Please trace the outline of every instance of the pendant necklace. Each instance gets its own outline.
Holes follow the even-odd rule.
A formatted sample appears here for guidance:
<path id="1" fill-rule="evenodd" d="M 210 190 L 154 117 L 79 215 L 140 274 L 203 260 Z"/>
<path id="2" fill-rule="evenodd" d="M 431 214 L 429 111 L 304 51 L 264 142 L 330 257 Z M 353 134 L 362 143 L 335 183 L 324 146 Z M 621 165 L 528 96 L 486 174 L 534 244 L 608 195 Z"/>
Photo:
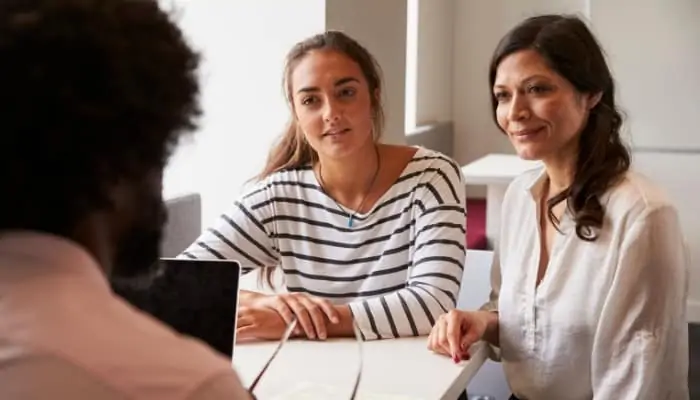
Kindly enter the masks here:
<path id="1" fill-rule="evenodd" d="M 321 186 L 321 188 L 325 194 L 333 200 L 336 205 L 348 218 L 347 227 L 353 227 L 353 222 L 358 212 L 362 209 L 369 194 L 375 183 L 380 167 L 380 158 L 378 148 L 378 146 L 375 146 L 375 151 L 377 163 L 377 166 L 372 179 L 359 206 L 355 210 L 352 214 L 348 213 L 343 206 L 340 205 L 325 189 L 326 185 L 323 179 L 322 172 L 322 168 L 319 162 L 319 179 Z"/>

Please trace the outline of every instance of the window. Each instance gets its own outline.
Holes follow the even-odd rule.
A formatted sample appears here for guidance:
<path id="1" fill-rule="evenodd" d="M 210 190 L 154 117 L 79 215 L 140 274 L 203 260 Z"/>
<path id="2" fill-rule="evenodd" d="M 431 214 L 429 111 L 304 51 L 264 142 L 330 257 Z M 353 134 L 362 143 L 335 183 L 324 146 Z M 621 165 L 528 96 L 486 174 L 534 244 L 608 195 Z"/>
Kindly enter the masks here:
<path id="1" fill-rule="evenodd" d="M 281 80 L 285 55 L 296 42 L 323 30 L 325 23 L 325 0 L 308 0 L 301 2 L 279 1 L 164 0 L 165 8 L 176 6 L 180 25 L 192 44 L 202 53 L 201 78 L 201 104 L 203 112 L 199 130 L 194 137 L 181 145 L 165 171 L 164 194 L 166 198 L 189 192 L 199 192 L 202 197 L 202 222 L 206 226 L 233 202 L 247 182 L 261 170 L 271 145 L 281 132 L 288 118 L 288 108 L 282 95 Z"/>
<path id="2" fill-rule="evenodd" d="M 419 0 L 407 0 L 407 17 L 406 48 L 406 76 L 405 99 L 405 128 L 406 132 L 411 132 L 415 130 L 417 126 L 416 115 L 417 117 L 417 69 L 418 63 L 417 59 L 418 45 L 418 16 Z"/>

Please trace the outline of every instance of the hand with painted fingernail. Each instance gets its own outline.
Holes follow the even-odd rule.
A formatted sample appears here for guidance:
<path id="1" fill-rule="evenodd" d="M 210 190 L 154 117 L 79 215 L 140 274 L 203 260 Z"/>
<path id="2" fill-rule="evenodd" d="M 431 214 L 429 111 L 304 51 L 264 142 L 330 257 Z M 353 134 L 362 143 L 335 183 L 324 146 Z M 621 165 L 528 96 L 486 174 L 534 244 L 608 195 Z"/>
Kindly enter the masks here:
<path id="1" fill-rule="evenodd" d="M 455 363 L 469 359 L 469 349 L 476 342 L 482 339 L 486 331 L 491 318 L 488 312 L 482 311 L 470 312 L 457 310 L 453 310 L 440 316 L 433 327 L 428 339 L 428 349 L 436 353 L 451 357 Z"/>

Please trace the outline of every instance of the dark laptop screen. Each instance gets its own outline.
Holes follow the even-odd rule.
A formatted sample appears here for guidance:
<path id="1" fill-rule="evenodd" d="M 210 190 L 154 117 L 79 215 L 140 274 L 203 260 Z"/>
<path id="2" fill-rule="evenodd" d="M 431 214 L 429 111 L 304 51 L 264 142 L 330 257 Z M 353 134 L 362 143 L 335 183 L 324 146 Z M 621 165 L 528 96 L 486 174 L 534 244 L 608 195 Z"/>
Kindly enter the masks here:
<path id="1" fill-rule="evenodd" d="M 240 266 L 236 261 L 221 260 L 160 259 L 161 267 L 156 277 L 147 284 L 127 284 L 112 280 L 112 289 L 125 300 L 179 332 L 199 339 L 226 357 L 232 357 L 237 315 L 239 281 L 240 277 Z"/>

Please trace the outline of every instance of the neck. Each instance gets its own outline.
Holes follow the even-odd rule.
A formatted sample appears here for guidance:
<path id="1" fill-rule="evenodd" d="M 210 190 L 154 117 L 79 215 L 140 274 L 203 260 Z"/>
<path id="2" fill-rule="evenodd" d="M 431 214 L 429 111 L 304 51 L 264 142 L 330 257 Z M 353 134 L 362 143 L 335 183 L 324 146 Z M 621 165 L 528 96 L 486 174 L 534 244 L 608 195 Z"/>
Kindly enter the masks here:
<path id="1" fill-rule="evenodd" d="M 322 158 L 319 160 L 318 171 L 322 179 L 325 190 L 339 195 L 342 197 L 352 197 L 366 194 L 368 187 L 375 177 L 379 164 L 378 154 L 379 150 L 376 144 L 372 140 L 368 144 L 355 154 L 353 154 L 351 160 L 345 159 L 327 159 Z"/>
<path id="2" fill-rule="evenodd" d="M 549 181 L 549 198 L 557 194 L 570 187 L 573 182 L 575 171 L 575 160 L 552 160 L 544 163 Z"/>
<path id="3" fill-rule="evenodd" d="M 103 273 L 107 276 L 111 275 L 112 265 L 112 255 L 113 253 L 112 246 L 109 245 L 109 241 L 106 232 L 100 227 L 108 225 L 101 215 L 94 215 L 89 217 L 74 230 L 72 237 L 73 240 L 81 245 L 94 257 Z"/>

